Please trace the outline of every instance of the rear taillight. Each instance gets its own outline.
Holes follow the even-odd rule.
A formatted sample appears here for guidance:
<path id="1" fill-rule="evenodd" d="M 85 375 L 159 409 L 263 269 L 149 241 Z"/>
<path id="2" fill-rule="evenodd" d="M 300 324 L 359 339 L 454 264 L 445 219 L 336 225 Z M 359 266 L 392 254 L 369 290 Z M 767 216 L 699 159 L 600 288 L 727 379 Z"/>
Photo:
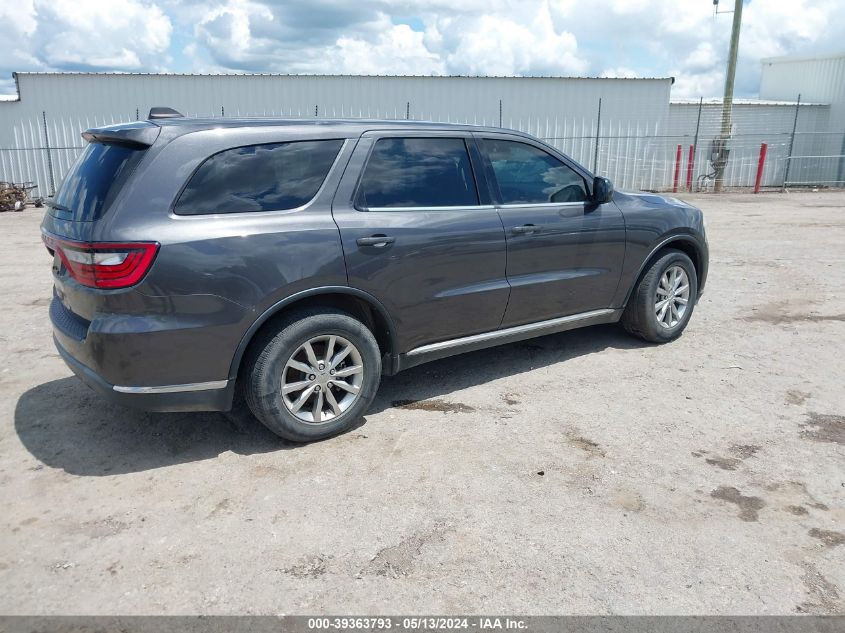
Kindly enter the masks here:
<path id="1" fill-rule="evenodd" d="M 44 233 L 42 237 L 48 250 L 58 255 L 71 277 L 81 284 L 89 287 L 109 289 L 125 288 L 136 284 L 147 274 L 155 258 L 159 245 L 154 242 L 110 243 L 87 243 L 66 240 Z"/>

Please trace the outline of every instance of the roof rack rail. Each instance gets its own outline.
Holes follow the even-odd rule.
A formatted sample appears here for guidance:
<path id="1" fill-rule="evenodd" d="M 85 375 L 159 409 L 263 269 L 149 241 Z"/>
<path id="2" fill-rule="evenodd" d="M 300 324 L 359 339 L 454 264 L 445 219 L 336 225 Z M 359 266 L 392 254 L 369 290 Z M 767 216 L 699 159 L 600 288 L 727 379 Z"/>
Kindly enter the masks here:
<path id="1" fill-rule="evenodd" d="M 148 116 L 148 120 L 175 118 L 180 118 L 185 116 L 171 107 L 152 107 L 149 112 Z"/>

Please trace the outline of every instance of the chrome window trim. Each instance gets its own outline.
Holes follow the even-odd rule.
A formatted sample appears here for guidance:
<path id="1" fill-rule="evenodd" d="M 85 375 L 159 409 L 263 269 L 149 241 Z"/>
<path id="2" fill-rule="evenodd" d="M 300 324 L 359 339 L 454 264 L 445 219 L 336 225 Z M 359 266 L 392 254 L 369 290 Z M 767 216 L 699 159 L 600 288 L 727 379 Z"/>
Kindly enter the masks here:
<path id="1" fill-rule="evenodd" d="M 417 212 L 424 211 L 460 211 L 495 210 L 495 205 L 478 205 L 460 206 L 437 206 L 415 207 L 370 207 L 361 210 L 367 212 L 382 212 L 405 211 Z"/>
<path id="2" fill-rule="evenodd" d="M 165 393 L 188 392 L 223 389 L 227 387 L 229 381 L 227 380 L 192 383 L 175 385 L 153 386 L 124 386 L 114 385 L 113 390 L 120 393 L 139 394 L 156 394 Z"/>
<path id="3" fill-rule="evenodd" d="M 516 326 L 430 344 L 415 348 L 408 352 L 406 356 L 415 356 L 438 351 L 507 337 L 516 334 L 520 334 L 538 331 L 548 328 L 601 316 L 605 316 L 615 312 L 616 310 L 608 308 L 595 310 L 568 316 Z"/>
<path id="4" fill-rule="evenodd" d="M 511 203 L 498 205 L 498 207 L 503 209 L 516 208 L 538 208 L 561 207 L 565 207 L 567 208 L 579 206 L 584 206 L 586 202 L 582 201 L 580 202 L 569 202 L 555 203 L 551 202 L 545 203 Z"/>

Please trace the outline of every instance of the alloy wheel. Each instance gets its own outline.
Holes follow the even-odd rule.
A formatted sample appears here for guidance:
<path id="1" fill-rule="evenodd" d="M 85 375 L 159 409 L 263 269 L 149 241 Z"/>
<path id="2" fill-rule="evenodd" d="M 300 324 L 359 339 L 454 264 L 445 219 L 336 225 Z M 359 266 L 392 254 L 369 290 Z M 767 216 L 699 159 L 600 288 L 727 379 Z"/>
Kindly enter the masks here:
<path id="1" fill-rule="evenodd" d="M 300 346 L 290 357 L 284 367 L 281 380 L 281 397 L 287 410 L 301 421 L 310 424 L 324 424 L 332 421 L 349 409 L 359 396 L 364 377 L 364 368 L 361 353 L 349 340 L 337 335 L 322 335 L 310 339 Z"/>
<path id="2" fill-rule="evenodd" d="M 657 321 L 662 327 L 670 329 L 678 325 L 682 320 L 687 310 L 690 297 L 690 287 L 688 275 L 680 265 L 672 265 L 661 276 L 656 292 L 654 308 Z"/>

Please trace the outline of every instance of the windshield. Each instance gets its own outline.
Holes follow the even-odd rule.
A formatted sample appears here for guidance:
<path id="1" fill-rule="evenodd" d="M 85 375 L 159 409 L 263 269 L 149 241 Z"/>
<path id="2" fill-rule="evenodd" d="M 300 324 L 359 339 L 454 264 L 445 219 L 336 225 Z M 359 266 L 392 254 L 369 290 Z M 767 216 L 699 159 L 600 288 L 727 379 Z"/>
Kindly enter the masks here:
<path id="1" fill-rule="evenodd" d="M 102 217 L 134 169 L 145 151 L 115 144 L 90 143 L 70 169 L 51 203 L 54 215 L 77 221 L 93 221 Z"/>

